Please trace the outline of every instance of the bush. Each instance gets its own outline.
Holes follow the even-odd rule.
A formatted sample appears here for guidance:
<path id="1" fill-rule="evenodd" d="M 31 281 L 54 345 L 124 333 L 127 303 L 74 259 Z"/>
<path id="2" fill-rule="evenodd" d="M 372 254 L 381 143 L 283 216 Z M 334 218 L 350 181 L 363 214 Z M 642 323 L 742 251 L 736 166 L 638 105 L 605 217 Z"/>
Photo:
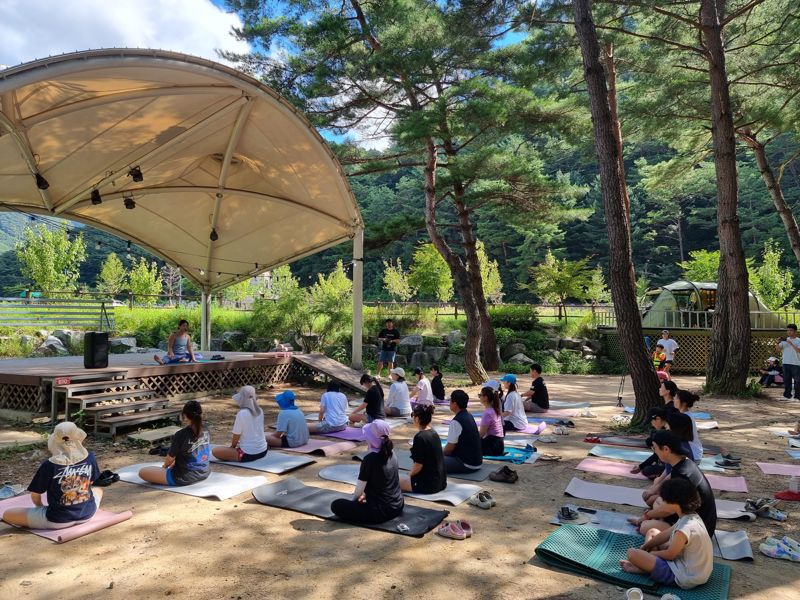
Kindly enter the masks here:
<path id="1" fill-rule="evenodd" d="M 517 374 L 527 374 L 529 371 L 529 366 L 522 363 L 511 362 L 507 363 L 503 363 L 500 370 L 506 373 Z"/>
<path id="2" fill-rule="evenodd" d="M 441 336 L 423 336 L 423 346 L 433 346 L 435 347 L 442 346 L 443 342 Z"/>
<path id="3" fill-rule="evenodd" d="M 561 372 L 568 374 L 587 374 L 591 372 L 593 365 L 593 361 L 589 361 L 581 357 L 579 353 L 563 350 L 559 352 L 558 360 L 561 364 Z"/>
<path id="4" fill-rule="evenodd" d="M 449 346 L 448 352 L 454 355 L 463 356 L 465 351 L 465 345 L 462 343 L 456 343 Z"/>
<path id="5" fill-rule="evenodd" d="M 553 356 L 546 351 L 538 350 L 539 351 L 534 351 L 529 354 L 530 358 L 542 366 L 542 373 L 547 374 L 559 374 L 561 371 L 561 365 Z"/>
<path id="6" fill-rule="evenodd" d="M 534 353 L 542 351 L 545 347 L 547 336 L 546 332 L 538 328 L 537 328 L 525 333 L 521 338 L 524 345 L 529 356 Z"/>
<path id="7" fill-rule="evenodd" d="M 626 367 L 623 361 L 617 361 L 610 358 L 601 356 L 594 361 L 592 366 L 591 373 L 596 374 L 613 374 L 620 375 L 626 371 Z"/>
<path id="8" fill-rule="evenodd" d="M 125 336 L 136 337 L 138 346 L 157 347 L 160 342 L 165 342 L 170 334 L 175 330 L 180 319 L 186 319 L 189 323 L 189 331 L 199 348 L 200 308 L 137 308 L 117 307 L 115 311 L 115 334 Z M 212 309 L 212 337 L 216 337 L 227 331 L 241 331 L 247 334 L 253 330 L 253 318 L 250 312 L 219 308 L 215 306 Z"/>
<path id="9" fill-rule="evenodd" d="M 525 305 L 505 306 L 490 306 L 488 310 L 493 324 L 497 328 L 508 328 L 517 331 L 528 331 L 534 328 L 537 322 L 537 316 L 536 312 L 532 306 Z"/>
<path id="10" fill-rule="evenodd" d="M 497 343 L 502 347 L 515 341 L 519 338 L 516 333 L 512 329 L 505 327 L 495 327 L 495 334 Z"/>

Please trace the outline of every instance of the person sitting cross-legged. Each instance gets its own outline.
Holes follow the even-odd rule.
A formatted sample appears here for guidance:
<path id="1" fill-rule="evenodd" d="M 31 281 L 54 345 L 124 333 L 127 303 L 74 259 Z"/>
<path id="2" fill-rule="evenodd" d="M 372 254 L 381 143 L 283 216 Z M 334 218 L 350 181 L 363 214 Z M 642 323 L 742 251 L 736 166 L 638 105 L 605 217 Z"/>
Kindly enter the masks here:
<path id="1" fill-rule="evenodd" d="M 450 410 L 455 414 L 449 425 L 446 445 L 443 450 L 446 471 L 448 474 L 469 473 L 480 469 L 483 461 L 481 447 L 481 440 L 479 430 L 474 418 L 467 410 L 469 398 L 465 391 L 458 389 L 452 392 L 450 396 Z"/>

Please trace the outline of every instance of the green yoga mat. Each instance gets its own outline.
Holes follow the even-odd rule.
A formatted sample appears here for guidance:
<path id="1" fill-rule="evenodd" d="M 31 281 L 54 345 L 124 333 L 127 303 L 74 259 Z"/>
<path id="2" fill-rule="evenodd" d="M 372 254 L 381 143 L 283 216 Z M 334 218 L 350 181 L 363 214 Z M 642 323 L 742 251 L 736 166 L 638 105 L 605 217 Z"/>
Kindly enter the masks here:
<path id="1" fill-rule="evenodd" d="M 715 563 L 711 577 L 706 584 L 690 590 L 684 590 L 676 587 L 657 584 L 648 577 L 623 571 L 619 565 L 619 560 L 626 559 L 628 549 L 640 546 L 643 542 L 642 536 L 621 534 L 598 529 L 569 525 L 562 525 L 545 539 L 535 550 L 536 555 L 546 564 L 581 575 L 590 577 L 625 588 L 636 586 L 652 594 L 661 595 L 672 592 L 683 600 L 727 600 L 731 573 L 730 566 Z"/>

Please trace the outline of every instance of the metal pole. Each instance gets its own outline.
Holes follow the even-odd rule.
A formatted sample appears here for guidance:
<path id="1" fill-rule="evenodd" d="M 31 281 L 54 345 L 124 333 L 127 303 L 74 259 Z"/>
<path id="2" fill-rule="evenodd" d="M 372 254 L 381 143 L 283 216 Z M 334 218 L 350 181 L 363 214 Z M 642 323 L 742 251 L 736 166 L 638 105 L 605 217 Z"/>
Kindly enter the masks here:
<path id="1" fill-rule="evenodd" d="M 353 239 L 353 318 L 351 363 L 351 367 L 358 370 L 362 369 L 362 339 L 363 317 L 363 252 L 364 232 L 363 228 L 358 228 Z"/>
<path id="2" fill-rule="evenodd" d="M 201 351 L 208 351 L 210 343 L 211 318 L 210 311 L 210 295 L 204 290 L 201 295 L 201 333 L 200 335 Z"/>

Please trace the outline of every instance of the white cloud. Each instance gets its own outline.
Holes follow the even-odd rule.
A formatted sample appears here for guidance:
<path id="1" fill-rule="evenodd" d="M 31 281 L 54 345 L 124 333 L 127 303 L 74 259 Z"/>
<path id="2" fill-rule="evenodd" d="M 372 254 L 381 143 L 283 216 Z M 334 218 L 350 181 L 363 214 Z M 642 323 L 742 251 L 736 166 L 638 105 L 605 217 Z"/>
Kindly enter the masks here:
<path id="1" fill-rule="evenodd" d="M 249 49 L 247 43 L 238 41 L 230 35 L 231 27 L 242 25 L 237 15 L 225 13 L 208 0 L 1 0 L 0 5 L 0 65 L 13 65 L 52 55 L 79 50 L 115 47 L 139 47 L 177 51 L 219 61 L 215 49 L 246 53 Z"/>

